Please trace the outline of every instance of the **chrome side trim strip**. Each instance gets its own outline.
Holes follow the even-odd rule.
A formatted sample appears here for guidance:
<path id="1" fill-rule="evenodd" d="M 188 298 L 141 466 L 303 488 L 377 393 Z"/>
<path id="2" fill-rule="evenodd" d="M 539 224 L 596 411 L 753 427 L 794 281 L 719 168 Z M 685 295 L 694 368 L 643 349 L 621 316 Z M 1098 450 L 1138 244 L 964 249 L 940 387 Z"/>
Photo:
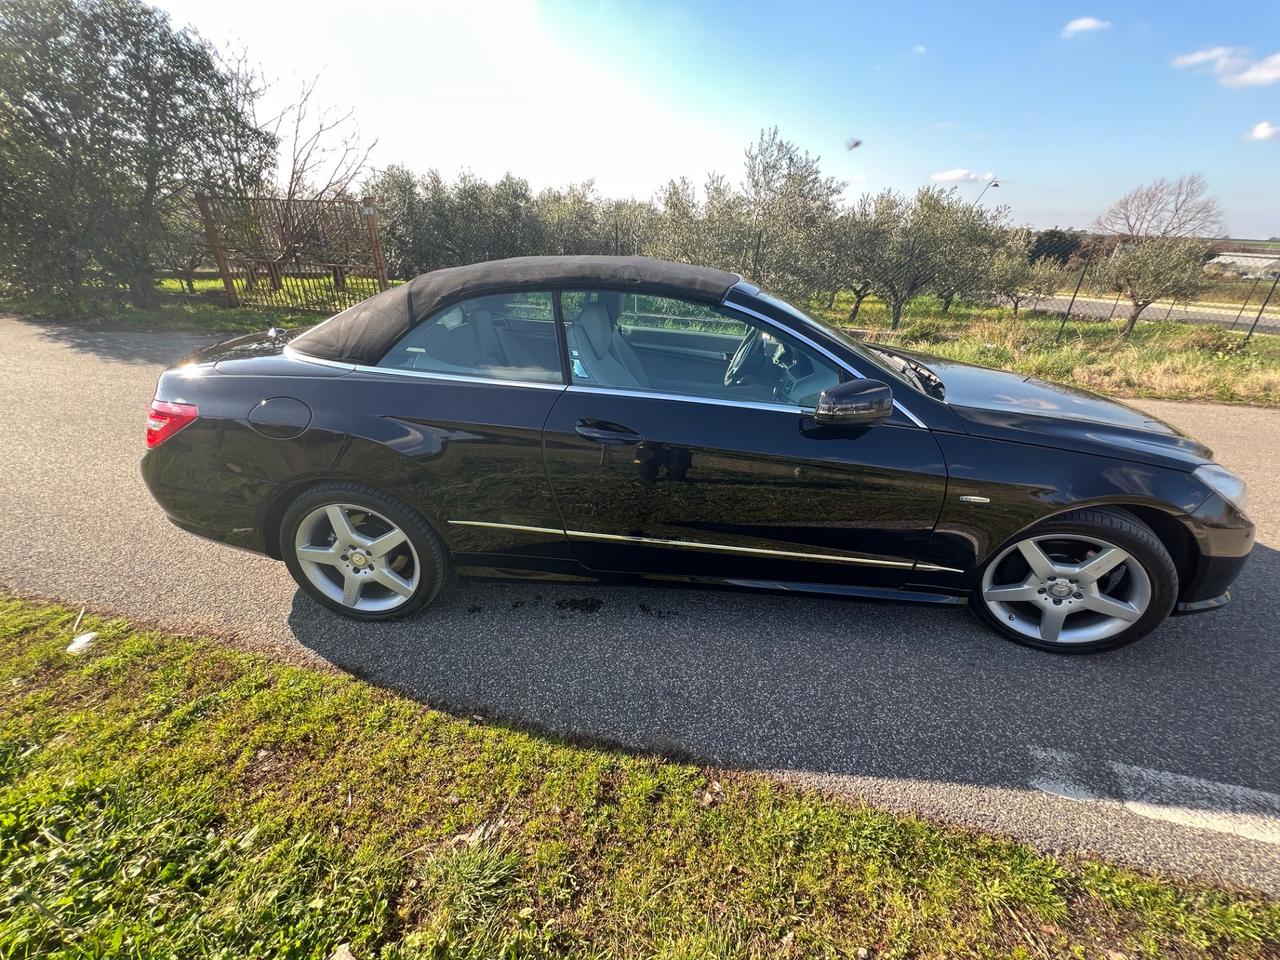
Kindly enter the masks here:
<path id="1" fill-rule="evenodd" d="M 854 377 L 860 379 L 866 379 L 866 377 L 825 347 L 792 328 L 758 312 L 736 303 L 722 302 L 721 306 L 726 309 L 736 311 L 756 318 L 798 339 L 824 355 Z M 892 406 L 919 427 L 928 429 L 925 423 L 918 418 L 895 398 Z"/>
<path id="2" fill-rule="evenodd" d="M 564 536 L 573 539 L 597 540 L 741 554 L 851 563 L 864 565 L 933 571 L 963 573 L 960 569 L 900 561 L 881 560 L 870 558 L 748 547 L 700 542 L 560 529 L 482 521 L 448 520 L 449 524 L 453 525 L 510 530 Z"/>
<path id="3" fill-rule="evenodd" d="M 812 414 L 815 408 L 791 405 L 752 401 L 744 401 L 636 390 L 630 390 L 574 384 L 567 388 L 568 392 L 628 397 L 698 403 L 737 408 L 745 408 L 796 414 Z"/>

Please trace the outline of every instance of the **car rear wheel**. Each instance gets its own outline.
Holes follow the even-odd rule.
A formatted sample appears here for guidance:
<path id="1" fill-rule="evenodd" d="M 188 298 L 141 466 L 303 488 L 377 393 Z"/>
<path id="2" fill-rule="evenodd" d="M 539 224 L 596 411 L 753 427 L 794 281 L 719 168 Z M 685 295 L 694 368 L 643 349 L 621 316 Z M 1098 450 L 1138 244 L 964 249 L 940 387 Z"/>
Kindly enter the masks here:
<path id="1" fill-rule="evenodd" d="M 313 487 L 294 500 L 283 517 L 280 542 L 287 567 L 301 588 L 323 606 L 357 620 L 386 620 L 406 616 L 426 606 L 437 596 L 443 584 L 446 570 L 443 547 L 431 527 L 416 511 L 392 497 L 359 484 L 336 482 Z"/>
<path id="2" fill-rule="evenodd" d="M 1066 653 L 1092 652 L 1128 644 L 1154 629 L 1172 610 L 1178 591 L 1177 572 L 1169 553 L 1149 527 L 1127 514 L 1102 510 L 1082 510 L 1045 522 L 999 550 L 985 566 L 970 602 L 979 618 L 1017 642 L 1040 649 Z"/>

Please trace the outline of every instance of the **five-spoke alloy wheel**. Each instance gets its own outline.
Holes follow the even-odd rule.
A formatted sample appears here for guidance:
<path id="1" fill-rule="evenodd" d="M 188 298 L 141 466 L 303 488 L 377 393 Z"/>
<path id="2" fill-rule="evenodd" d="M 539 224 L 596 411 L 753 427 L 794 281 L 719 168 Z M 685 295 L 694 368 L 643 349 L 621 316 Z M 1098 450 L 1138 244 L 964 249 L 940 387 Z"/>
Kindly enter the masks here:
<path id="1" fill-rule="evenodd" d="M 444 567 L 443 551 L 433 531 L 419 515 L 392 497 L 359 485 L 334 483 L 308 490 L 289 507 L 282 524 L 281 545 L 286 562 L 299 585 L 322 604 L 357 619 L 389 619 L 405 615 L 429 603 L 440 589 Z"/>
<path id="2" fill-rule="evenodd" d="M 1130 642 L 1150 630 L 1170 612 L 1177 590 L 1177 575 L 1172 561 L 1158 537 L 1135 518 L 1107 511 L 1079 511 L 1041 525 L 1003 548 L 985 566 L 973 600 L 982 618 L 1020 642 L 1041 648 L 1069 652 L 1093 651 Z"/>

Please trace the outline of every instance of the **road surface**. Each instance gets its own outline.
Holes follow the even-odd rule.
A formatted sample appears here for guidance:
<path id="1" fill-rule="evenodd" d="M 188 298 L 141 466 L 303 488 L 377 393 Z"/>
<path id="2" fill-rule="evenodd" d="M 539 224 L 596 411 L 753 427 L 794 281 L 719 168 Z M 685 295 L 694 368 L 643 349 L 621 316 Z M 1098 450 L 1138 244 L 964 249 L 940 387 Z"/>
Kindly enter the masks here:
<path id="1" fill-rule="evenodd" d="M 1016 836 L 1047 849 L 1088 851 L 1151 870 L 1280 894 L 1280 656 L 1276 627 L 1280 619 L 1280 411 L 1171 403 L 1141 405 L 1209 441 L 1223 462 L 1250 478 L 1261 542 L 1230 606 L 1217 613 L 1173 620 L 1138 645 L 1098 656 L 1063 658 L 1019 648 L 976 626 L 964 610 L 716 591 L 481 582 L 452 584 L 430 611 L 395 625 L 354 624 L 322 611 L 298 593 L 282 564 L 190 537 L 170 525 L 147 495 L 138 473 L 145 413 L 159 368 L 206 340 L 186 335 L 95 334 L 0 319 L 0 345 L 7 360 L 0 401 L 0 590 L 51 597 L 182 631 L 211 632 L 278 658 L 344 670 L 461 714 L 486 714 L 545 730 L 770 771 L 882 806 Z"/>
<path id="2" fill-rule="evenodd" d="M 1280 333 L 1280 299 L 1275 298 L 1259 316 L 1262 293 L 1257 300 L 1243 309 L 1238 305 L 1172 304 L 1166 301 L 1150 304 L 1142 314 L 1139 321 L 1168 320 L 1215 324 L 1242 332 L 1246 332 L 1257 317 L 1257 332 Z M 1050 297 L 1037 302 L 1036 309 L 1045 313 L 1061 315 L 1070 305 L 1072 318 L 1103 320 L 1114 319 L 1118 322 L 1127 317 L 1131 305 L 1123 298 L 1117 303 L 1114 296 L 1101 298 L 1079 295 L 1072 304 L 1070 296 Z"/>

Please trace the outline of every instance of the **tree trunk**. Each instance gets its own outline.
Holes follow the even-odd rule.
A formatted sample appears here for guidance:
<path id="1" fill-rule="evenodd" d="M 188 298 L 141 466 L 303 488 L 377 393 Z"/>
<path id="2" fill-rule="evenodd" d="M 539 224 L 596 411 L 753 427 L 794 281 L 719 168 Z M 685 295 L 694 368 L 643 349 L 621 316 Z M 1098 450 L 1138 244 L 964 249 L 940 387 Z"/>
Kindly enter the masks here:
<path id="1" fill-rule="evenodd" d="M 138 309 L 148 309 L 153 307 L 158 303 L 153 279 L 148 271 L 129 278 L 129 294 L 132 305 Z"/>
<path id="2" fill-rule="evenodd" d="M 855 292 L 853 305 L 850 310 L 847 320 L 851 323 L 855 322 L 860 311 L 861 304 L 868 294 Z"/>
<path id="3" fill-rule="evenodd" d="M 1016 298 L 1011 298 L 1011 302 L 1013 311 L 1013 316 L 1015 319 L 1018 317 L 1019 313 L 1020 300 Z"/>
<path id="4" fill-rule="evenodd" d="M 895 300 L 890 307 L 892 311 L 890 329 L 896 329 L 899 327 L 903 305 L 902 301 Z"/>
<path id="5" fill-rule="evenodd" d="M 834 308 L 835 301 L 837 296 L 837 290 L 832 290 L 829 294 L 827 309 L 830 310 Z"/>
<path id="6" fill-rule="evenodd" d="M 944 295 L 940 298 L 942 303 L 942 315 L 946 316 L 949 312 L 950 307 L 954 298 L 954 293 L 949 293 Z"/>
<path id="7" fill-rule="evenodd" d="M 1125 325 L 1122 331 L 1122 338 L 1128 339 L 1134 330 L 1139 317 L 1148 305 L 1145 303 L 1140 304 L 1135 302 L 1133 304 Z"/>

